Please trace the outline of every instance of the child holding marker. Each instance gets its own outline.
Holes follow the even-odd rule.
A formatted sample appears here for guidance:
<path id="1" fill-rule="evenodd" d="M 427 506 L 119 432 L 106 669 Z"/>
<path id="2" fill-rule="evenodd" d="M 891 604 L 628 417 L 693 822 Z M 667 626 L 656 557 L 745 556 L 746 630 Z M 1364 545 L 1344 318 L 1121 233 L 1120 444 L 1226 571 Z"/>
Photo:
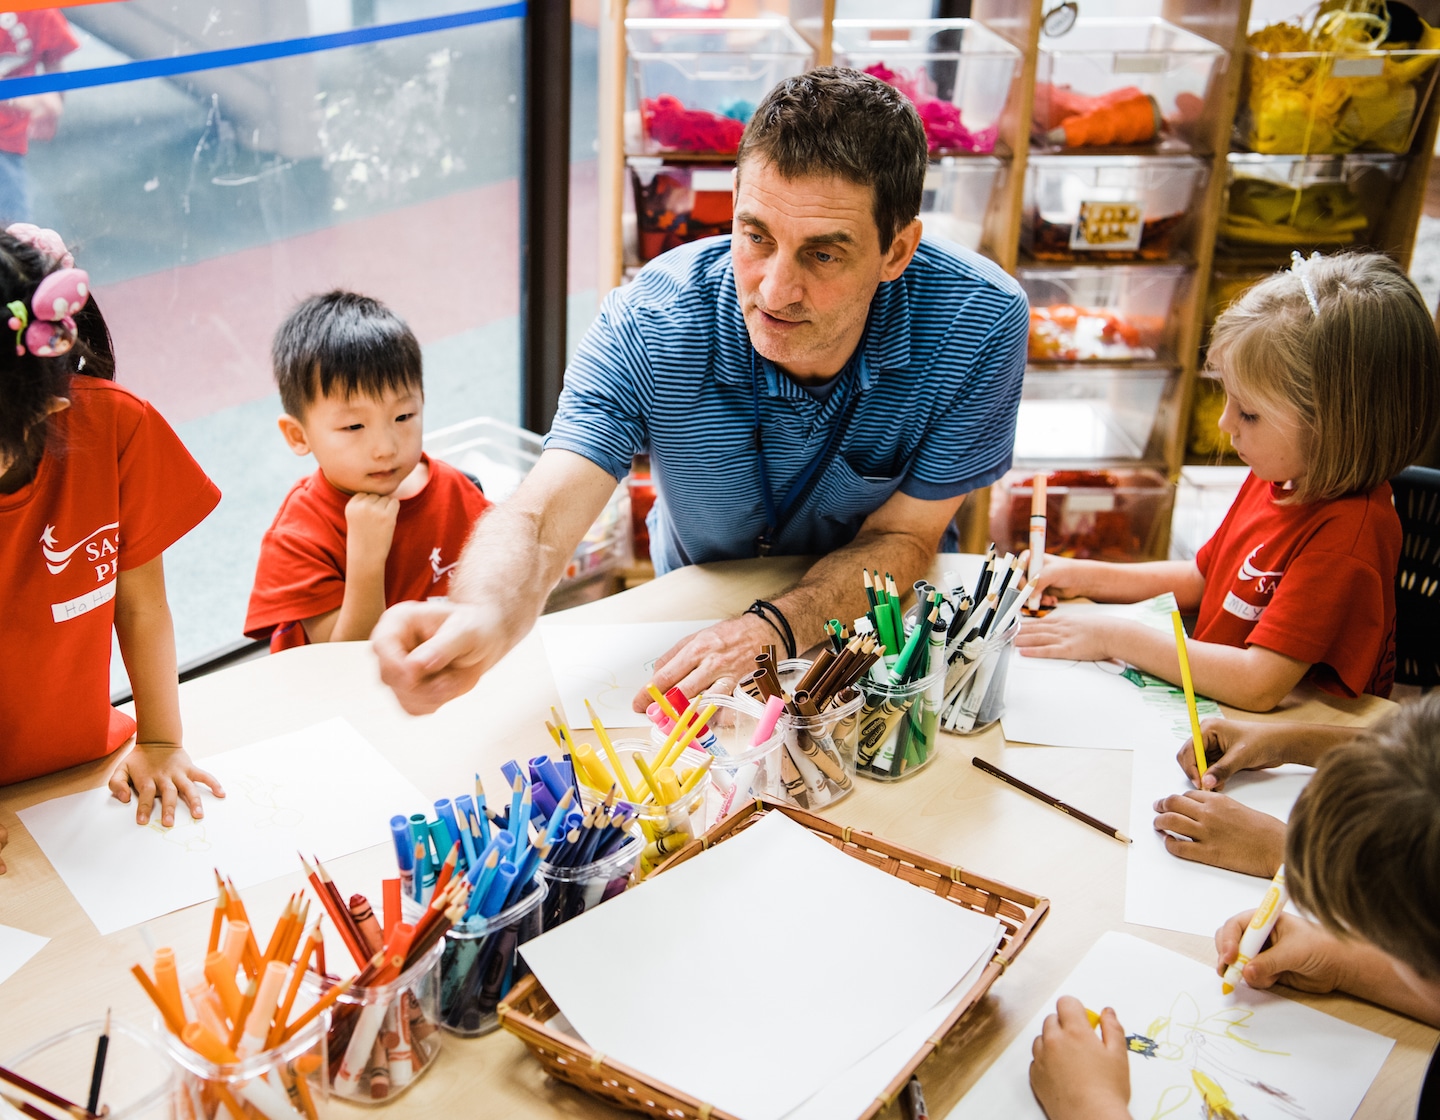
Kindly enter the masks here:
<path id="1" fill-rule="evenodd" d="M 1440 417 L 1440 340 L 1419 292 L 1396 264 L 1378 253 L 1301 258 L 1296 253 L 1294 266 L 1250 288 L 1218 318 L 1207 358 L 1228 393 L 1220 424 L 1251 471 L 1223 524 L 1192 561 L 1119 564 L 1047 556 L 1034 588 L 1064 597 L 1086 596 L 1100 602 L 1135 602 L 1172 591 L 1182 611 L 1199 613 L 1190 650 L 1196 691 L 1234 707 L 1268 711 L 1305 678 L 1335 695 L 1389 694 L 1394 674 L 1394 586 L 1402 534 L 1387 481 L 1423 451 Z M 1025 623 L 1015 643 L 1024 655 L 1081 660 L 1121 659 L 1172 682 L 1178 681 L 1176 649 L 1167 634 L 1124 620 L 1068 617 L 1062 613 Z"/>
<path id="2" fill-rule="evenodd" d="M 406 324 L 380 302 L 350 292 L 334 291 L 302 301 L 278 330 L 273 345 L 274 370 L 285 412 L 277 423 L 295 455 L 315 454 L 318 470 L 292 487 L 264 538 L 245 624 L 247 637 L 269 637 L 272 651 L 317 642 L 367 639 L 384 609 L 397 602 L 445 597 L 451 574 L 476 518 L 490 506 L 476 482 L 449 464 L 429 458 L 422 450 L 423 375 L 420 345 Z"/>
<path id="3" fill-rule="evenodd" d="M 1265 990 L 1278 983 L 1307 992 L 1343 992 L 1440 1027 L 1440 695 L 1433 694 L 1325 753 L 1291 813 L 1285 840 L 1286 882 L 1293 901 L 1319 923 L 1280 912 L 1266 947 L 1240 968 L 1244 983 Z M 1030 1084 L 1050 1120 L 1109 1120 L 1128 1117 L 1129 1079 L 1125 1032 L 1111 1008 L 1100 1013 L 1098 1036 L 1079 1000 L 1064 996 L 1035 1042 Z M 1229 981 L 1253 912 L 1244 912 L 1228 920 L 1216 934 L 1217 972 Z M 1440 1115 L 1440 1062 L 1433 1057 L 1416 1113 L 1421 1119 Z"/>
<path id="4" fill-rule="evenodd" d="M 128 803 L 135 792 L 137 824 L 148 824 L 158 797 L 163 825 L 172 826 L 178 797 L 196 818 L 203 816 L 198 783 L 223 796 L 216 779 L 194 766 L 182 746 L 175 645 L 162 568 L 162 552 L 201 521 L 218 504 L 220 493 L 153 407 L 115 383 L 115 364 L 108 328 L 89 291 L 89 282 L 54 231 L 17 225 L 0 235 L 0 299 L 8 313 L 8 334 L 0 351 L 0 586 L 5 589 L 5 636 L 0 657 L 0 786 L 105 757 L 135 736 L 135 746 L 117 765 L 108 783 L 115 798 Z M 135 698 L 135 720 L 111 708 L 109 695 L 112 628 L 117 636 Z"/>

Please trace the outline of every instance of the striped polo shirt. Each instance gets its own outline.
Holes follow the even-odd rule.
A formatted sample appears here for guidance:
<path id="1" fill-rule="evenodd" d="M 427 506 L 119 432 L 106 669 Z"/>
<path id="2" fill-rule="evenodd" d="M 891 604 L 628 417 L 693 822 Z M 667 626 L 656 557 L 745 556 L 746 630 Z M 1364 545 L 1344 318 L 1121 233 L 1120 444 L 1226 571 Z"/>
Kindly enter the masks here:
<path id="1" fill-rule="evenodd" d="M 897 491 L 924 500 L 950 499 L 993 482 L 1010 467 L 1026 352 L 1029 308 L 1018 284 L 993 263 L 951 244 L 924 240 L 902 276 L 879 286 L 871 304 L 865 337 L 827 399 L 817 399 L 753 351 L 737 296 L 728 237 L 716 237 L 675 249 L 645 266 L 633 283 L 609 293 L 567 371 L 555 419 L 544 446 L 577 452 L 620 480 L 637 452 L 649 451 L 657 496 L 651 519 L 651 551 L 657 574 L 691 563 L 754 557 L 766 517 L 757 458 L 755 411 L 758 402 L 767 476 L 777 508 L 794 481 L 824 448 L 834 426 L 847 420 L 837 444 L 773 539 L 774 555 L 825 554 L 852 541 L 866 517 Z"/>

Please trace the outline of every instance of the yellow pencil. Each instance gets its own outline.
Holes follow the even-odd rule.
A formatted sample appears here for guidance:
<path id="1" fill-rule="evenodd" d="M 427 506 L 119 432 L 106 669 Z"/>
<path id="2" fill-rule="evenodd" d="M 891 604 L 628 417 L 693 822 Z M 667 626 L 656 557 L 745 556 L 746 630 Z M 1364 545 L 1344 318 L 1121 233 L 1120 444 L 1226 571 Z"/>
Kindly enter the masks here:
<path id="1" fill-rule="evenodd" d="M 674 722 L 679 722 L 680 714 L 664 694 L 663 695 L 653 683 L 646 685 L 646 691 L 659 706 L 664 714 Z"/>
<path id="2" fill-rule="evenodd" d="M 675 743 L 665 757 L 657 766 L 673 766 L 690 746 L 718 709 L 716 705 L 711 704 L 689 723 L 684 734 Z M 692 714 L 699 705 L 693 705 L 687 710 L 687 714 Z"/>
<path id="3" fill-rule="evenodd" d="M 606 759 L 614 771 L 628 799 L 633 802 L 637 800 L 638 794 L 624 770 L 601 720 L 587 699 L 585 703 L 586 709 L 591 718 L 596 735 Z"/>
<path id="4" fill-rule="evenodd" d="M 1172 619 L 1183 688 L 1185 694 L 1192 733 L 1192 742 L 1195 754 L 1198 776 L 1203 776 L 1208 769 L 1196 703 L 1195 694 L 1188 658 L 1185 634 L 1180 612 L 1177 610 L 1172 612 Z"/>

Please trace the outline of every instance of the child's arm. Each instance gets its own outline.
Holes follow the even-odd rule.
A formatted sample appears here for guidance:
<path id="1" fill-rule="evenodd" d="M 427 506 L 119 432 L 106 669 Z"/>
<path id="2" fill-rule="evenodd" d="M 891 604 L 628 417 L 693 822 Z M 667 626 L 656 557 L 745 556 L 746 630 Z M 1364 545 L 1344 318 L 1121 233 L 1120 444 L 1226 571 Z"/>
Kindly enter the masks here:
<path id="1" fill-rule="evenodd" d="M 303 625 L 311 642 L 367 640 L 385 608 L 385 570 L 400 506 L 398 498 L 367 493 L 355 493 L 346 504 L 346 571 L 342 604 L 338 609 L 305 621 Z"/>
<path id="2" fill-rule="evenodd" d="M 119 572 L 114 623 L 134 696 L 137 726 L 136 745 L 121 761 L 108 782 L 112 794 L 124 804 L 130 801 L 132 786 L 137 796 L 136 821 L 141 825 L 148 824 L 156 797 L 160 798 L 162 825 L 173 826 L 177 795 L 185 801 L 194 820 L 204 816 L 201 798 L 195 783 L 206 784 L 217 798 L 225 793 L 214 777 L 194 766 L 183 748 L 178 695 L 177 663 L 172 621 L 165 592 L 162 558 L 158 557 L 140 567 Z"/>
<path id="3" fill-rule="evenodd" d="M 1193 561 L 1170 561 L 1135 563 L 1115 563 L 1067 558 L 1047 555 L 1033 585 L 1047 598 L 1088 598 L 1097 602 L 1116 603 L 1140 602 L 1169 591 L 1174 593 L 1180 609 L 1187 612 L 1198 609 L 1204 587 L 1204 578 Z M 1028 561 L 1028 551 L 1021 555 L 1022 562 Z"/>
<path id="4" fill-rule="evenodd" d="M 1358 728 L 1289 722 L 1251 722 L 1212 717 L 1202 722 L 1201 729 L 1207 763 L 1207 773 L 1197 781 L 1197 769 L 1192 739 L 1187 739 L 1177 754 L 1177 760 L 1193 784 L 1200 789 L 1220 791 L 1227 780 L 1241 771 L 1270 768 L 1289 763 L 1314 766 L 1331 747 L 1350 741 L 1358 732 Z"/>
<path id="5" fill-rule="evenodd" d="M 1282 913 L 1265 949 L 1243 968 L 1244 981 L 1254 989 L 1267 989 L 1277 983 L 1303 991 L 1318 993 L 1340 991 L 1440 1028 L 1440 985 L 1398 972 L 1396 960 L 1364 940 L 1341 940 L 1309 920 Z M 1216 932 L 1217 971 L 1222 975 L 1237 957 L 1240 939 L 1254 911 L 1247 911 L 1231 918 Z"/>
<path id="6" fill-rule="evenodd" d="M 1176 645 L 1171 634 L 1130 620 L 1099 617 L 1066 617 L 1063 612 L 1049 618 L 1026 620 L 1015 641 L 1026 655 L 1075 660 L 1121 659 L 1148 673 L 1176 684 L 1181 680 Z M 1307 663 L 1257 645 L 1246 648 L 1191 640 L 1186 647 L 1195 691 L 1230 706 L 1255 711 L 1268 711 L 1277 705 L 1299 683 L 1311 666 Z"/>
<path id="7" fill-rule="evenodd" d="M 1131 1120 L 1128 1104 L 1130 1093 L 1128 1055 L 1124 1031 L 1113 1009 L 1105 1007 L 1100 1016 L 1100 1036 L 1095 1032 L 1080 1001 L 1070 996 L 1061 996 L 1055 1013 L 1046 1018 L 1041 1035 L 1035 1039 L 1032 1049 L 1033 1060 L 1030 1070 L 1031 1087 L 1049 1120 Z"/>

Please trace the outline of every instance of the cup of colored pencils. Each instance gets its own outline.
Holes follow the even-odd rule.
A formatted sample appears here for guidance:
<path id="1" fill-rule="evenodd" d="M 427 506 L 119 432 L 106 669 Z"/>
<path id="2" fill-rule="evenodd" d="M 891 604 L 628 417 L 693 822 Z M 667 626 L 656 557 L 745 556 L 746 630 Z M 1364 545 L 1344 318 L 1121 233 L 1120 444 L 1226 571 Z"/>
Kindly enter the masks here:
<path id="1" fill-rule="evenodd" d="M 943 606 L 950 616 L 946 625 L 944 656 L 945 674 L 940 723 L 941 730 L 964 734 L 981 730 L 998 720 L 1003 710 L 1005 685 L 1026 599 L 1019 586 L 1024 573 L 1017 556 L 1008 553 L 1001 558 L 992 545 L 972 596 L 960 585 L 946 597 Z"/>
<path id="2" fill-rule="evenodd" d="M 550 930 L 626 890 L 631 884 L 633 875 L 647 842 L 638 822 L 631 818 L 616 819 L 603 803 L 586 813 L 572 812 L 563 835 L 540 865 L 540 874 L 546 883 L 547 893 L 542 919 L 542 929 Z"/>
<path id="3" fill-rule="evenodd" d="M 173 947 L 155 949 L 152 973 L 137 964 L 131 970 L 156 1006 L 163 1028 L 159 1033 L 168 1053 L 182 1072 L 178 1113 L 208 1120 L 316 1120 L 328 1097 L 322 1072 L 327 1058 L 326 1040 L 333 1004 L 349 984 L 340 984 L 324 999 L 302 990 L 307 968 L 325 969 L 319 918 L 306 932 L 309 904 L 293 895 L 262 950 L 237 889 L 217 874 L 218 895 L 207 949 L 202 962 L 192 962 L 182 971 Z"/>
<path id="4" fill-rule="evenodd" d="M 25 1050 L 6 1056 L 0 1070 L 0 1117 L 15 1117 L 17 1113 L 33 1120 L 79 1120 L 95 1113 L 125 1120 L 174 1120 L 179 1080 L 175 1066 L 158 1038 L 150 1031 L 107 1014 L 104 1019 L 83 1022 L 28 1046 Z"/>

